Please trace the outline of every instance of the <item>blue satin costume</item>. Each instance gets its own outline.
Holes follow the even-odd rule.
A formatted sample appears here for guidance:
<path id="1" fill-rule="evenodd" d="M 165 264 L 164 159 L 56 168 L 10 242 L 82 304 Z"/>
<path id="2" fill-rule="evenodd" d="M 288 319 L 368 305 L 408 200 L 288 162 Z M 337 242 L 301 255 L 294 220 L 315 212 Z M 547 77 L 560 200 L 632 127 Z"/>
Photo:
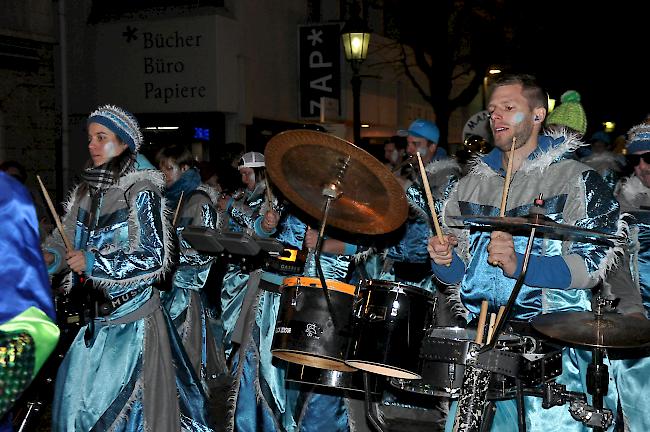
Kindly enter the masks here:
<path id="1" fill-rule="evenodd" d="M 537 148 L 513 175 L 509 190 L 506 216 L 525 216 L 539 193 L 543 194 L 547 216 L 559 223 L 619 234 L 622 230 L 618 223 L 619 206 L 602 177 L 585 165 L 568 158 L 569 154 L 583 144 L 575 137 L 556 133 L 551 136 L 539 136 Z M 512 318 L 527 321 L 540 314 L 562 311 L 584 311 L 590 309 L 591 289 L 614 263 L 616 254 L 621 252 L 620 245 L 615 249 L 591 243 L 564 241 L 538 235 L 535 239 L 525 280 L 514 307 Z M 491 230 L 471 229 L 451 229 L 459 240 L 451 267 L 431 265 L 437 276 L 444 281 L 451 282 L 462 279 L 461 298 L 472 316 L 478 315 L 481 301 L 488 300 L 491 313 L 506 304 L 519 272 L 512 277 L 506 277 L 500 268 L 487 263 L 487 251 Z M 467 176 L 461 179 L 443 206 L 442 219 L 445 227 L 458 226 L 462 223 L 452 217 L 462 215 L 477 215 L 498 216 L 505 175 L 502 165 L 502 151 L 496 148 L 476 163 Z M 525 412 L 528 431 L 584 431 L 591 430 L 571 418 L 566 405 L 544 410 L 541 406 L 541 398 L 525 396 Z M 567 390 L 586 393 L 586 374 L 591 358 L 590 351 L 566 348 L 563 351 L 563 371 L 556 381 L 567 386 Z M 515 400 L 497 401 L 497 409 L 492 426 L 493 431 L 518 430 Z M 617 408 L 617 386 L 610 376 L 609 390 L 603 403 L 615 413 Z M 513 235 L 520 270 L 528 235 Z M 452 429 L 457 404 L 453 404 L 447 424 L 447 431 Z"/>
<path id="2" fill-rule="evenodd" d="M 170 226 L 164 215 L 165 201 L 162 195 L 164 180 L 161 171 L 141 170 L 123 175 L 115 184 L 99 192 L 94 205 L 89 193 L 79 194 L 76 187 L 65 207 L 66 211 L 62 224 L 75 249 L 86 251 L 87 268 L 85 275 L 94 285 L 90 288 L 86 285 L 83 289 L 99 289 L 112 301 L 123 301 L 108 316 L 95 318 L 91 327 L 83 325 L 72 343 L 59 369 L 52 412 L 54 431 L 136 431 L 149 430 L 174 432 L 181 431 L 210 432 L 205 394 L 187 358 L 169 315 L 161 305 L 159 294 L 152 284 L 169 266 Z M 48 270 L 52 273 L 69 270 L 65 262 L 65 248 L 60 234 L 56 229 L 46 241 L 46 248 L 57 258 Z M 67 279 L 66 290 L 70 288 L 76 277 L 69 273 Z"/>
<path id="3" fill-rule="evenodd" d="M 630 249 L 631 253 L 630 268 L 634 283 L 641 294 L 646 317 L 650 316 L 650 212 L 641 208 L 650 207 L 650 188 L 646 187 L 636 175 L 618 182 L 615 193 L 621 207 L 621 211 L 630 215 Z M 648 398 L 650 394 L 650 359 L 647 349 L 633 358 L 621 360 L 613 360 L 611 370 L 616 379 L 619 390 L 621 404 L 627 430 L 634 431 L 643 431 L 650 430 L 650 412 L 648 408 Z"/>
<path id="4" fill-rule="evenodd" d="M 216 193 L 206 185 L 200 183 L 200 175 L 196 169 L 189 169 L 168 189 L 166 195 L 179 190 L 183 191 L 183 200 L 174 229 L 176 234 L 179 247 L 178 263 L 172 276 L 172 289 L 161 293 L 161 299 L 175 325 L 189 359 L 197 375 L 201 380 L 205 391 L 209 394 L 209 381 L 218 375 L 226 373 L 225 359 L 221 343 L 216 340 L 212 330 L 212 318 L 207 307 L 206 289 L 217 289 L 206 285 L 215 257 L 195 251 L 183 238 L 183 230 L 189 226 L 200 226 L 220 231 L 220 214 L 216 211 L 214 206 L 218 199 Z M 168 202 L 168 208 L 173 211 L 177 206 Z"/>
<path id="5" fill-rule="evenodd" d="M 621 176 L 625 162 L 623 157 L 610 151 L 606 151 L 599 153 L 593 153 L 579 160 L 588 165 L 600 174 L 611 189 L 614 190 Z"/>
<path id="6" fill-rule="evenodd" d="M 0 217 L 3 221 L 0 225 L 0 255 L 4 258 L 0 270 L 0 286 L 2 287 L 4 300 L 0 307 L 0 332 L 25 332 L 31 335 L 37 351 L 36 356 L 41 358 L 35 366 L 34 375 L 52 351 L 41 346 L 37 334 L 41 327 L 46 326 L 46 330 L 53 342 L 53 349 L 60 332 L 54 322 L 56 318 L 54 309 L 53 298 L 45 264 L 40 250 L 39 227 L 33 202 L 29 192 L 22 184 L 4 172 L 0 172 Z M 43 317 L 42 321 L 20 319 L 24 312 L 35 308 Z M 6 416 L 0 423 L 0 432 L 12 431 L 10 420 Z"/>
<path id="7" fill-rule="evenodd" d="M 225 230 L 231 232 L 252 234 L 262 238 L 267 238 L 275 233 L 275 229 L 269 233 L 264 231 L 261 226 L 264 212 L 260 211 L 265 204 L 265 183 L 261 181 L 256 183 L 255 187 L 252 191 L 246 190 L 239 191 L 228 203 L 225 213 L 227 218 L 225 225 Z M 239 264 L 229 263 L 223 281 L 221 296 L 221 304 L 223 327 L 223 343 L 227 359 L 232 351 L 232 334 L 241 312 L 242 304 L 246 291 L 246 287 L 249 277 L 249 273 L 243 273 Z"/>
<path id="8" fill-rule="evenodd" d="M 287 362 L 271 357 L 271 349 L 280 303 L 280 293 L 260 290 L 257 299 L 254 318 L 249 335 L 243 344 L 233 362 L 233 372 L 235 379 L 234 411 L 233 426 L 236 431 L 258 432 L 329 431 L 336 432 L 349 430 L 346 404 L 342 397 L 302 390 L 298 384 L 285 381 Z M 281 218 L 276 239 L 286 245 L 301 249 L 307 225 L 286 211 Z M 351 256 L 336 256 L 321 254 L 321 264 L 326 279 L 345 280 Z M 288 276 L 265 271 L 261 275 L 262 280 L 278 285 Z M 303 275 L 317 278 L 313 255 L 309 254 Z M 353 246 L 348 249 L 352 252 Z"/>

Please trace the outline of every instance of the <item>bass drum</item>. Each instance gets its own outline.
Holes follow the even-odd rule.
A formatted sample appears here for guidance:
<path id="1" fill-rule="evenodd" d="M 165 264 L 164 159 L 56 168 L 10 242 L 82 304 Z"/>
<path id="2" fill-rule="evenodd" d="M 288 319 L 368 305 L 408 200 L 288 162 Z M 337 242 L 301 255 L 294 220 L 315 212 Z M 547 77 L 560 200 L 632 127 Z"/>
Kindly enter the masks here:
<path id="1" fill-rule="evenodd" d="M 345 372 L 355 372 L 356 368 L 346 365 L 344 358 L 352 330 L 352 310 L 355 290 L 354 286 L 333 280 L 326 281 L 328 291 L 331 302 L 331 311 L 319 279 L 307 277 L 291 277 L 285 278 L 281 287 L 281 296 L 279 309 L 271 351 L 274 356 L 286 361 L 313 367 Z"/>
<path id="2" fill-rule="evenodd" d="M 374 280 L 362 281 L 355 303 L 355 330 L 346 359 L 348 365 L 365 371 L 387 376 L 405 379 L 420 379 L 419 358 L 421 343 L 433 322 L 436 304 L 435 296 L 417 287 L 397 282 Z"/>

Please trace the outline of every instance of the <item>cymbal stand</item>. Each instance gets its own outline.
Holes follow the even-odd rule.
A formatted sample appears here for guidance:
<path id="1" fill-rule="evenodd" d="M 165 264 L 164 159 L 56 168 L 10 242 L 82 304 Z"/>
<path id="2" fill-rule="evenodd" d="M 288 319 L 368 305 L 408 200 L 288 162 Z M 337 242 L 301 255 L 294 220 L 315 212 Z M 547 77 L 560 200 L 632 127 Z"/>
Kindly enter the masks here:
<path id="1" fill-rule="evenodd" d="M 324 186 L 322 193 L 325 198 L 325 202 L 323 206 L 323 214 L 320 225 L 314 253 L 314 259 L 316 268 L 333 322 L 335 328 L 337 325 L 335 314 L 331 302 L 331 300 L 320 261 L 320 257 L 324 238 L 324 233 L 331 205 L 333 201 L 337 199 L 343 194 L 341 185 L 349 164 L 351 158 L 348 154 L 344 159 L 340 159 L 335 181 Z"/>
<path id="2" fill-rule="evenodd" d="M 496 343 L 504 329 L 509 316 L 513 308 L 514 304 L 523 284 L 527 271 L 530 256 L 536 231 L 536 227 L 532 227 L 528 240 L 522 264 L 522 268 L 519 276 L 514 286 L 505 308 L 502 318 L 497 324 L 490 342 L 480 349 L 479 353 L 487 352 L 495 348 Z M 523 393 L 520 382 L 518 382 L 517 389 L 516 401 L 518 417 L 518 431 L 525 432 L 526 429 Z"/>
<path id="3" fill-rule="evenodd" d="M 609 374 L 608 367 L 604 362 L 605 352 L 605 348 L 598 346 L 594 346 L 592 362 L 588 366 L 586 380 L 587 388 L 587 392 L 592 395 L 592 411 L 587 404 L 572 404 L 570 407 L 570 412 L 573 417 L 588 426 L 593 428 L 595 432 L 604 432 L 612 423 L 613 419 L 613 415 L 612 411 L 604 407 L 604 397 L 608 391 Z M 598 298 L 596 302 L 594 314 L 596 320 L 602 319 L 604 308 L 615 301 Z"/>

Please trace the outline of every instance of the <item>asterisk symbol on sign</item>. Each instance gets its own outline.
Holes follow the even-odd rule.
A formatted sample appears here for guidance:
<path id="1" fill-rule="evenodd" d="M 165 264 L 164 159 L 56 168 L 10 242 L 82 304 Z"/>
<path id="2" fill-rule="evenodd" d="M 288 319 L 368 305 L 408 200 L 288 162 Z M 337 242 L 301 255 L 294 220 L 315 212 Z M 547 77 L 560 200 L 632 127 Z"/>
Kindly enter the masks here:
<path id="1" fill-rule="evenodd" d="M 137 28 L 133 27 L 127 25 L 126 30 L 122 33 L 125 38 L 126 38 L 126 42 L 129 43 L 134 40 L 137 40 L 138 38 L 136 34 L 137 30 Z"/>
<path id="2" fill-rule="evenodd" d="M 314 46 L 318 43 L 323 43 L 322 37 L 323 33 L 323 31 L 319 29 L 312 28 L 311 31 L 311 35 L 308 36 L 307 39 L 312 42 L 312 46 Z"/>

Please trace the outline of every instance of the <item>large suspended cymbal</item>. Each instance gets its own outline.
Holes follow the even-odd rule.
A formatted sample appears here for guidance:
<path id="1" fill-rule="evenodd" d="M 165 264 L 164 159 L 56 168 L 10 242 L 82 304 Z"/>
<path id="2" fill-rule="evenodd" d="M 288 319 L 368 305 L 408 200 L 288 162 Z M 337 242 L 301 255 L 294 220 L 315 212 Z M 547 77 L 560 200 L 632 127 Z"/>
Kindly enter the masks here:
<path id="1" fill-rule="evenodd" d="M 524 217 L 473 216 L 465 216 L 451 217 L 450 219 L 462 221 L 466 225 L 491 227 L 503 231 L 529 231 L 534 227 L 538 233 L 553 234 L 565 238 L 582 238 L 598 240 L 605 240 L 609 241 L 614 240 L 623 241 L 622 237 L 611 234 L 570 225 L 560 224 L 542 215 L 534 214 Z"/>
<path id="2" fill-rule="evenodd" d="M 532 325 L 535 329 L 548 337 L 574 345 L 585 347 L 614 348 L 633 348 L 642 346 L 650 343 L 650 320 L 640 317 L 610 313 L 605 313 L 599 316 L 592 312 L 558 312 L 538 316 L 532 320 Z"/>
<path id="3" fill-rule="evenodd" d="M 265 152 L 266 169 L 273 184 L 295 205 L 313 217 L 320 220 L 323 216 L 323 208 L 327 199 L 324 190 L 339 196 L 332 200 L 326 223 L 349 232 L 368 234 L 383 234 L 397 229 L 407 219 L 408 207 L 404 191 L 394 175 L 380 162 L 370 154 L 353 144 L 330 134 L 307 130 L 292 130 L 275 135 L 268 143 Z"/>

